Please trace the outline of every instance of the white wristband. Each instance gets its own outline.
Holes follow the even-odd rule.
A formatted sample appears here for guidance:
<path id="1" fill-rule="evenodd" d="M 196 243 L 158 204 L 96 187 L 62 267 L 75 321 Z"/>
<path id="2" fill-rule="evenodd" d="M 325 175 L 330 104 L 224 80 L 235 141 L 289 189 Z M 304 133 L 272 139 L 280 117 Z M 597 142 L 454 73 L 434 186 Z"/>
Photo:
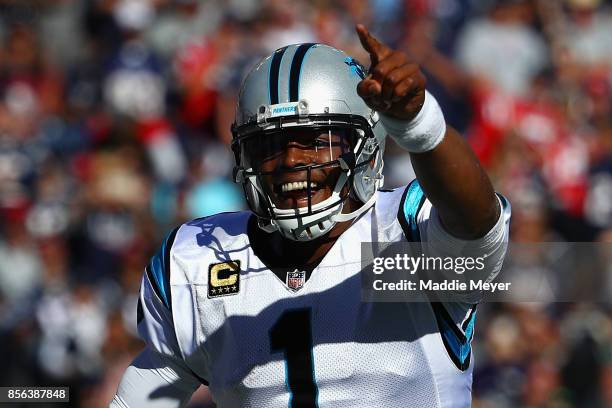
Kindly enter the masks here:
<path id="1" fill-rule="evenodd" d="M 425 90 L 425 97 L 423 106 L 415 118 L 410 121 L 405 121 L 397 119 L 381 114 L 381 121 L 388 134 L 403 148 L 413 153 L 421 153 L 432 150 L 443 140 L 446 130 L 446 123 L 441 109 L 434 96 Z"/>

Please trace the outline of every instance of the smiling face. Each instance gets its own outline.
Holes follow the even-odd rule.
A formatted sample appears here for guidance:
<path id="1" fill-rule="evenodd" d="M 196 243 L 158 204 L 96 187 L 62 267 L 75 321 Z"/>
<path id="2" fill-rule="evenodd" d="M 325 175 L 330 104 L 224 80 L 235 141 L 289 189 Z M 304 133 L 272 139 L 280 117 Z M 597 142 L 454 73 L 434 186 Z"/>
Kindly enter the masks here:
<path id="1" fill-rule="evenodd" d="M 295 128 L 257 136 L 244 146 L 246 151 L 251 158 L 253 169 L 264 173 L 260 178 L 262 187 L 278 209 L 291 209 L 308 207 L 309 188 L 308 183 L 308 170 L 299 168 L 304 166 L 328 163 L 337 159 L 342 154 L 349 151 L 350 145 L 346 131 L 341 129 L 327 130 L 323 129 L 317 130 L 306 128 Z M 341 173 L 340 167 L 336 164 L 310 169 L 310 188 L 311 206 L 322 202 L 331 196 Z"/>

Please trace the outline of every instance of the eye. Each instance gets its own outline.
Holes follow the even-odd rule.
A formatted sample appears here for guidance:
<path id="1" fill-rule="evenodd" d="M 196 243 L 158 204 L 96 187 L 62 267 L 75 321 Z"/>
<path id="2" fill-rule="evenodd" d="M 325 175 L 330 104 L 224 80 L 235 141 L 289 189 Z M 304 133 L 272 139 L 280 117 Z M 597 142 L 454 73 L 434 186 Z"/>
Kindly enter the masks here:
<path id="1" fill-rule="evenodd" d="M 330 144 L 329 138 L 326 135 L 325 137 L 321 137 L 317 138 L 314 142 L 314 146 L 315 146 L 318 148 L 328 148 Z"/>

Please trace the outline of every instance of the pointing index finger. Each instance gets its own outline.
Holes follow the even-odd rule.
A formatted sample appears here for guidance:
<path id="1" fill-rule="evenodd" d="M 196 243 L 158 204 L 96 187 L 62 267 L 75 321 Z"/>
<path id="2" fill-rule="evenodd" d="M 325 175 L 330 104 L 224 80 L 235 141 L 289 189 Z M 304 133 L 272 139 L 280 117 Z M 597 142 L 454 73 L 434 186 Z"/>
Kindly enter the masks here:
<path id="1" fill-rule="evenodd" d="M 370 55 L 372 65 L 375 65 L 387 57 L 391 52 L 389 48 L 373 36 L 365 26 L 361 24 L 356 24 L 356 30 L 358 35 L 362 46 Z"/>

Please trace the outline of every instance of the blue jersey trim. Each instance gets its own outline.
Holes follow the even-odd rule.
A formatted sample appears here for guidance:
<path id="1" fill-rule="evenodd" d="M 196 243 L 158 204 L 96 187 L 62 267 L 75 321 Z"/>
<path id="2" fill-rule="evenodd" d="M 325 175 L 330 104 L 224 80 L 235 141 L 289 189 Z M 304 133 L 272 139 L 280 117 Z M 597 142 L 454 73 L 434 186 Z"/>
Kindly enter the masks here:
<path id="1" fill-rule="evenodd" d="M 414 179 L 407 187 L 400 202 L 398 214 L 398 219 L 406 237 L 409 242 L 420 242 L 421 240 L 420 232 L 418 227 L 417 216 L 426 198 L 418 180 Z"/>
<path id="2" fill-rule="evenodd" d="M 471 344 L 474 333 L 474 328 L 476 317 L 476 304 L 472 309 L 468 317 L 462 326 L 463 332 L 458 328 L 449 313 L 441 302 L 433 301 L 431 303 L 442 339 L 444 345 L 452 361 L 461 371 L 465 371 L 469 367 L 471 355 Z"/>
<path id="3" fill-rule="evenodd" d="M 157 253 L 152 258 L 146 269 L 147 274 L 155 292 L 169 310 L 171 310 L 170 272 L 170 250 L 172 246 L 178 230 L 178 226 L 166 237 Z"/>

